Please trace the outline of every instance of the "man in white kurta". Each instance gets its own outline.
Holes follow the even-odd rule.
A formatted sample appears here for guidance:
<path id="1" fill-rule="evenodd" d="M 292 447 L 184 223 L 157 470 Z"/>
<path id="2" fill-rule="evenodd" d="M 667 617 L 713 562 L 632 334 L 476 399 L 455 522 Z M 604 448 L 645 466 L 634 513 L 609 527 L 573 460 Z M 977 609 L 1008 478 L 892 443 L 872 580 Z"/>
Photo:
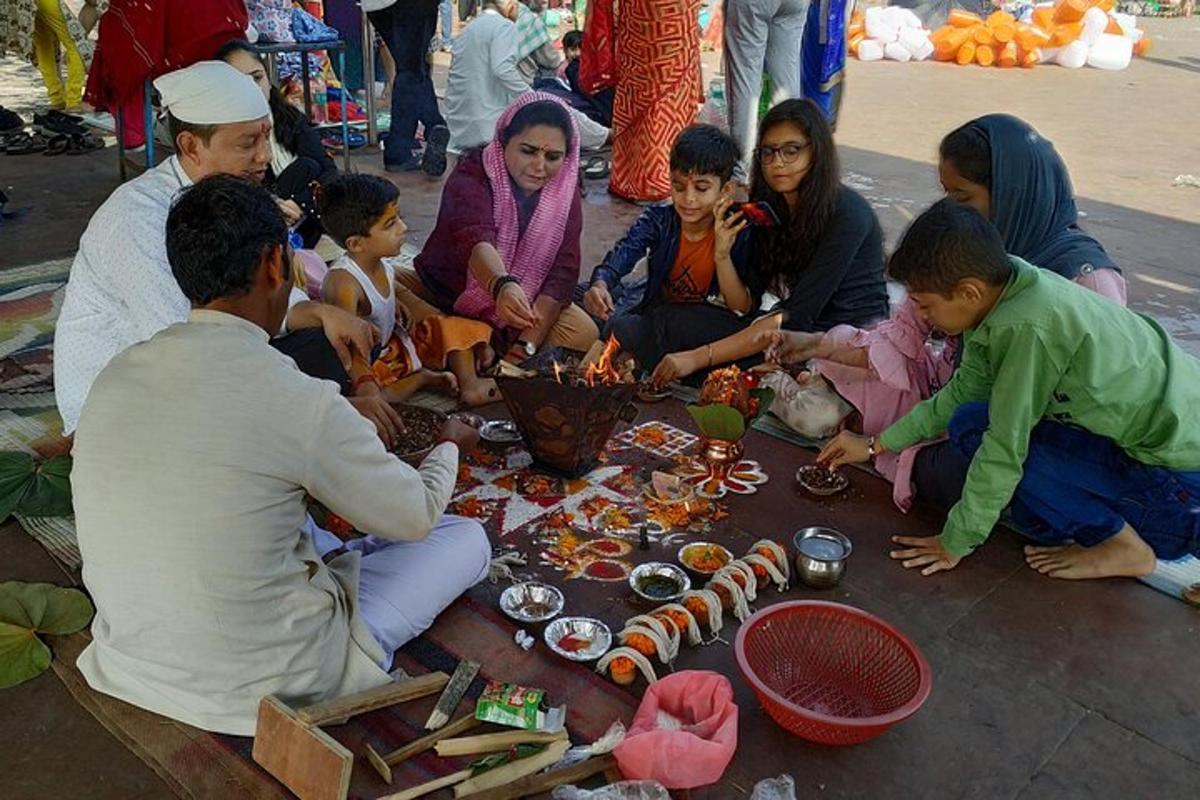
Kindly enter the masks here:
<path id="1" fill-rule="evenodd" d="M 54 372 L 56 399 L 66 435 L 74 430 L 92 382 L 110 360 L 131 345 L 146 340 L 165 327 L 186 320 L 190 305 L 172 276 L 165 251 L 165 224 L 171 203 L 181 190 L 208 175 L 227 172 L 260 182 L 270 161 L 270 108 L 254 81 L 223 62 L 201 62 L 155 80 L 174 126 L 185 129 L 177 138 L 178 154 L 116 190 L 96 212 L 83 235 L 72 267 L 55 333 Z M 282 331 L 321 327 L 346 364 L 350 347 L 370 349 L 369 325 L 331 306 L 310 301 L 298 292 Z M 358 401 L 363 414 L 384 426 L 386 411 L 376 401 Z M 207 141 L 196 131 L 209 128 Z"/>
<path id="2" fill-rule="evenodd" d="M 286 230 L 266 190 L 220 175 L 184 192 L 168 224 L 168 241 L 198 270 L 225 274 L 238 269 L 238 246 L 271 237 L 248 291 L 226 288 L 223 296 L 112 359 L 91 388 L 76 434 L 72 482 L 84 581 L 97 606 L 90 643 L 77 665 L 93 689 L 203 729 L 238 735 L 253 734 L 258 700 L 273 693 L 300 704 L 384 684 L 394 650 L 429 626 L 443 607 L 486 575 L 491 548 L 476 521 L 442 516 L 457 479 L 458 448 L 452 440 L 439 444 L 417 471 L 386 451 L 371 426 L 329 382 L 309 378 L 267 341 L 287 308 Z M 315 528 L 306 513 L 306 492 L 370 536 L 343 549 L 336 537 Z M 237 216 L 245 234 L 223 251 L 194 230 L 219 225 L 222 213 Z M 193 234 L 172 239 L 176 217 L 192 220 Z M 194 299 L 196 279 L 179 284 Z M 447 428 L 444 437 L 461 436 L 461 429 Z"/>
<path id="3" fill-rule="evenodd" d="M 451 135 L 447 150 L 456 155 L 489 142 L 494 136 L 496 123 L 506 108 L 520 95 L 531 90 L 531 85 L 518 67 L 518 32 L 513 22 L 520 4 L 513 0 L 486 3 L 480 15 L 470 22 L 454 42 L 446 92 L 445 117 Z M 583 149 L 601 148 L 609 140 L 610 130 L 571 108 Z"/>

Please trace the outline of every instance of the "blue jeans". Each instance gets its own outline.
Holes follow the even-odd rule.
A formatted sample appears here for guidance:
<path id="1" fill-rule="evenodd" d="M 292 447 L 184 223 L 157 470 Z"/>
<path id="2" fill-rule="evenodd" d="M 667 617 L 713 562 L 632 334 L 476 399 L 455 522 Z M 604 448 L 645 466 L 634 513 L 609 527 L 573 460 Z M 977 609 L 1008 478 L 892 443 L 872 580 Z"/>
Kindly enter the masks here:
<path id="1" fill-rule="evenodd" d="M 455 12 L 455 7 L 454 0 L 441 0 L 440 10 L 441 28 L 442 32 L 441 39 L 441 44 L 445 47 L 450 47 L 453 40 L 453 19 Z"/>
<path id="2" fill-rule="evenodd" d="M 396 76 L 392 89 L 390 132 L 385 141 L 384 162 L 390 165 L 400 165 L 413 161 L 416 147 L 415 133 L 418 121 L 428 130 L 446 123 L 437 106 L 428 54 L 429 45 L 436 32 L 439 0 L 407 0 L 368 14 L 370 20 L 384 41 L 396 64 Z"/>
<path id="3" fill-rule="evenodd" d="M 1128 523 L 1161 559 L 1172 560 L 1200 552 L 1200 472 L 1178 472 L 1137 462 L 1111 440 L 1072 426 L 1043 420 L 1032 430 L 1022 478 L 1009 505 L 1013 523 L 1023 534 L 1046 543 L 1060 543 L 1070 540 L 1084 547 L 1096 546 L 1116 534 Z M 948 429 L 951 445 L 964 459 L 974 456 L 989 425 L 987 403 L 967 403 L 956 410 Z"/>

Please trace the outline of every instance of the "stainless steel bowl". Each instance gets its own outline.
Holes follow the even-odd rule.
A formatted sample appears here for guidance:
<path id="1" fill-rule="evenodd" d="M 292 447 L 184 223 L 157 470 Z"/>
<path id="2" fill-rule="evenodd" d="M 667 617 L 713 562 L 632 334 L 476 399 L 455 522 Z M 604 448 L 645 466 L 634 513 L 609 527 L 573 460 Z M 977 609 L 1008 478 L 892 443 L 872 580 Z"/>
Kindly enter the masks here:
<path id="1" fill-rule="evenodd" d="M 706 581 L 718 570 L 705 571 L 689 565 L 685 557 L 690 550 L 704 548 L 713 548 L 723 553 L 724 557 L 723 566 L 734 560 L 733 553 L 723 546 L 712 542 L 692 542 L 681 547 L 677 554 L 677 559 L 688 573 Z"/>
<path id="2" fill-rule="evenodd" d="M 515 445 L 521 442 L 521 436 L 514 422 L 510 420 L 493 420 L 483 424 L 480 430 L 481 439 L 487 443 L 499 447 L 507 447 Z"/>
<path id="3" fill-rule="evenodd" d="M 594 661 L 609 650 L 612 644 L 612 634 L 607 625 L 599 620 L 585 617 L 564 617 L 551 622 L 545 629 L 543 638 L 549 648 L 559 655 L 569 660 L 580 662 Z M 570 634 L 587 640 L 587 646 L 578 650 L 568 650 L 561 647 L 558 643 Z"/>
<path id="4" fill-rule="evenodd" d="M 649 562 L 636 566 L 631 572 L 628 579 L 630 587 L 637 596 L 646 601 L 656 604 L 660 604 L 677 601 L 683 594 L 691 589 L 691 580 L 681 567 L 665 562 Z M 638 585 L 655 578 L 672 581 L 679 587 L 677 591 L 657 595 L 644 592 Z"/>
<path id="5" fill-rule="evenodd" d="M 834 587 L 839 583 L 845 573 L 846 563 L 852 551 L 852 543 L 845 535 L 833 529 L 821 527 L 810 527 L 799 530 L 794 537 L 793 544 L 797 551 L 795 558 L 797 572 L 802 582 L 809 587 L 821 589 Z"/>
<path id="6" fill-rule="evenodd" d="M 506 615 L 515 620 L 526 623 L 537 623 L 552 619 L 562 612 L 565 602 L 561 591 L 552 585 L 531 581 L 510 586 L 500 596 L 500 606 Z"/>
<path id="7" fill-rule="evenodd" d="M 816 465 L 807 465 L 799 468 L 796 474 L 796 481 L 807 491 L 816 496 L 823 497 L 835 495 L 849 488 L 849 480 L 842 472 L 830 471 L 823 467 Z M 827 487 L 819 487 L 814 484 L 814 477 L 823 477 L 831 474 L 835 485 Z"/>

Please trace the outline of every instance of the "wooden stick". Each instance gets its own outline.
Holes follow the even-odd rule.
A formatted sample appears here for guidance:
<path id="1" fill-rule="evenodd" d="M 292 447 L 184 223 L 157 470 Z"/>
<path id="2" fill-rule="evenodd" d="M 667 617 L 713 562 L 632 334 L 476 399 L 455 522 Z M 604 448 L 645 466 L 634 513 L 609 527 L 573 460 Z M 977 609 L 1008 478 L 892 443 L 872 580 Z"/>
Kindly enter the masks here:
<path id="1" fill-rule="evenodd" d="M 306 725 L 315 726 L 335 720 L 347 719 L 355 715 L 434 694 L 442 690 L 450 679 L 444 672 L 434 672 L 405 681 L 395 682 L 365 691 L 315 704 L 295 711 L 297 718 Z"/>
<path id="2" fill-rule="evenodd" d="M 467 732 L 482 724 L 472 713 L 457 720 L 438 730 L 385 755 L 381 755 L 367 744 L 367 756 L 368 760 L 388 785 L 393 781 L 391 768 L 420 753 L 432 748 L 440 741 Z"/>
<path id="3" fill-rule="evenodd" d="M 560 760 L 570 747 L 570 742 L 564 739 L 550 744 L 545 751 L 507 764 L 474 777 L 455 786 L 454 791 L 455 798 L 474 797 L 485 790 L 501 787 L 528 775 L 532 775 Z"/>
<path id="4" fill-rule="evenodd" d="M 500 752 L 520 744 L 541 744 L 554 743 L 566 740 L 568 736 L 564 729 L 553 733 L 530 731 L 514 731 L 451 739 L 444 739 L 436 744 L 437 755 L 443 757 L 452 757 Z"/>
<path id="5" fill-rule="evenodd" d="M 413 800 L 462 782 L 470 778 L 472 773 L 472 769 L 466 769 L 420 785 L 379 798 L 378 800 Z"/>
<path id="6" fill-rule="evenodd" d="M 559 786 L 577 782 L 616 767 L 616 759 L 610 755 L 604 755 L 555 771 L 526 776 L 501 787 L 484 791 L 472 796 L 473 800 L 512 800 L 545 792 Z"/>

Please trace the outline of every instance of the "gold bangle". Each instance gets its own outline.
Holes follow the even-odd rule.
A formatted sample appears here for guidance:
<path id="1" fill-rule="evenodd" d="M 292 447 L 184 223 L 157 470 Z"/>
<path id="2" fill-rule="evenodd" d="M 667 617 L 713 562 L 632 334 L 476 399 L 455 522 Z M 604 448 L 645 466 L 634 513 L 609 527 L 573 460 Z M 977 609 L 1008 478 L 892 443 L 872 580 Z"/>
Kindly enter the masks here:
<path id="1" fill-rule="evenodd" d="M 710 342 L 707 346 L 708 363 L 706 367 L 711 368 L 713 364 L 713 354 L 712 345 Z"/>

